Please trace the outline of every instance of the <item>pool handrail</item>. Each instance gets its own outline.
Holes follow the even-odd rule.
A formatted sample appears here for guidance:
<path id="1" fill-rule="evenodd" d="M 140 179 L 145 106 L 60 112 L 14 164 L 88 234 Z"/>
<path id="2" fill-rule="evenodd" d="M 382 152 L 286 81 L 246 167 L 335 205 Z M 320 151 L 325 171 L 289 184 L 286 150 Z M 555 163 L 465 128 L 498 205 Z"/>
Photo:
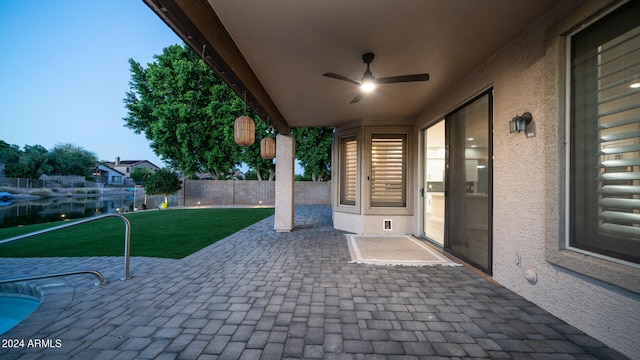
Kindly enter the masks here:
<path id="1" fill-rule="evenodd" d="M 112 213 L 73 221 L 73 222 L 25 234 L 1 240 L 0 243 L 1 244 L 24 239 L 43 234 L 71 227 L 94 221 L 100 220 L 107 217 L 116 217 L 121 219 L 125 224 L 125 238 L 124 261 L 124 276 L 120 280 L 127 280 L 131 278 L 129 273 L 130 267 L 130 233 L 131 225 L 129 220 L 121 214 Z"/>
<path id="2" fill-rule="evenodd" d="M 106 283 L 102 274 L 96 270 L 82 270 L 80 271 L 68 272 L 52 274 L 32 276 L 12 279 L 0 280 L 0 284 L 35 280 L 47 278 L 67 276 L 85 274 L 90 274 L 96 276 L 100 283 L 95 285 L 102 285 Z"/>

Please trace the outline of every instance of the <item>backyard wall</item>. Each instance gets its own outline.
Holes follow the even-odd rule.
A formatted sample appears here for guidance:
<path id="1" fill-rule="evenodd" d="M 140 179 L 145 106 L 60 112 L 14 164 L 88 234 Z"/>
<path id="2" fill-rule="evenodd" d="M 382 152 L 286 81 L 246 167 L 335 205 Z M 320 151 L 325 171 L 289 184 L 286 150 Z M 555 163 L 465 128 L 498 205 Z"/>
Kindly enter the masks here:
<path id="1" fill-rule="evenodd" d="M 564 238 L 564 150 L 562 146 L 564 117 L 562 101 L 563 67 L 557 60 L 561 58 L 563 34 L 570 28 L 578 26 L 610 1 L 583 0 L 567 0 L 557 3 L 551 11 L 492 57 L 455 87 L 428 106 L 416 121 L 416 133 L 489 87 L 494 89 L 493 216 L 493 278 L 507 288 L 517 293 L 579 329 L 632 358 L 637 358 L 640 353 L 640 295 L 611 284 L 609 280 L 600 280 L 569 269 L 564 265 L 550 260 L 549 253 L 558 253 Z M 508 120 L 526 111 L 534 115 L 527 136 L 522 133 L 509 134 Z M 629 285 L 638 281 L 637 269 L 609 263 L 603 267 L 617 268 Z M 592 256 L 581 256 L 587 270 L 601 266 L 603 261 Z M 532 285 L 525 278 L 525 270 L 535 271 L 538 281 Z M 420 221 L 415 221 L 414 234 L 421 234 Z"/>
<path id="2" fill-rule="evenodd" d="M 273 206 L 275 202 L 275 181 L 239 180 L 226 180 L 222 181 L 208 180 L 184 180 L 182 188 L 177 194 L 180 206 L 214 206 L 247 205 L 255 206 L 264 205 Z M 294 197 L 295 204 L 330 204 L 331 182 L 318 182 L 298 181 L 294 183 L 295 192 Z"/>

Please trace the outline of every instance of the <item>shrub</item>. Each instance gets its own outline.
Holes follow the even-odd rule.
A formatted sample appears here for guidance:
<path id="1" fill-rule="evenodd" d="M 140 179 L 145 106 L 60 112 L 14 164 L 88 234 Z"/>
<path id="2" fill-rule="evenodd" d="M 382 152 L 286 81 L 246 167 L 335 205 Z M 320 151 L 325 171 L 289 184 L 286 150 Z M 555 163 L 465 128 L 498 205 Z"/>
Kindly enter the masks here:
<path id="1" fill-rule="evenodd" d="M 99 190 L 94 188 L 90 189 L 89 188 L 85 188 L 83 189 L 76 189 L 75 192 L 77 194 L 99 194 Z"/>
<path id="2" fill-rule="evenodd" d="M 19 192 L 14 188 L 4 186 L 0 186 L 0 192 L 6 192 L 12 194 L 18 194 Z"/>
<path id="3" fill-rule="evenodd" d="M 30 192 L 30 194 L 35 196 L 44 197 L 44 198 L 53 196 L 53 192 L 46 189 L 37 189 L 39 190 L 34 190 Z"/>

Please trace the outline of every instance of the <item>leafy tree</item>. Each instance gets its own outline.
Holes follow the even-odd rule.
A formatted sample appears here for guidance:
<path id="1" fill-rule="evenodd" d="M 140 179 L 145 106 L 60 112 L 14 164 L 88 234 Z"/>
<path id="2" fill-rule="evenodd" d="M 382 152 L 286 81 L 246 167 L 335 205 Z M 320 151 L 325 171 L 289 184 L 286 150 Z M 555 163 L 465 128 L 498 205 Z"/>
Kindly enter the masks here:
<path id="1" fill-rule="evenodd" d="M 19 157 L 15 168 L 9 169 L 11 173 L 4 175 L 9 177 L 38 178 L 44 174 L 50 174 L 53 168 L 49 163 L 49 158 L 47 149 L 40 145 L 32 145 L 34 146 L 25 145 L 24 148 Z"/>
<path id="2" fill-rule="evenodd" d="M 131 179 L 133 179 L 134 180 L 136 184 L 143 184 L 153 173 L 150 169 L 141 167 L 137 167 L 135 168 L 134 168 L 130 175 Z"/>
<path id="3" fill-rule="evenodd" d="M 148 177 L 144 186 L 146 193 L 150 195 L 157 195 L 162 194 L 164 197 L 164 203 L 168 205 L 168 195 L 175 193 L 181 189 L 181 183 L 176 174 L 166 169 L 161 169 Z"/>
<path id="4" fill-rule="evenodd" d="M 315 128 L 294 128 L 291 132 L 295 139 L 296 143 L 296 156 L 305 173 L 305 177 L 310 177 L 314 181 L 324 181 L 330 179 L 331 169 L 331 159 L 333 135 L 333 127 L 319 127 Z"/>
<path id="5" fill-rule="evenodd" d="M 9 177 L 18 177 L 16 175 L 18 171 L 18 163 L 21 155 L 21 151 L 18 145 L 10 145 L 4 141 L 0 140 L 0 162 L 5 163 L 4 176 Z"/>
<path id="6" fill-rule="evenodd" d="M 14 147 L 12 148 L 17 148 L 17 146 L 15 145 L 11 145 L 6 142 L 2 140 L 0 140 L 0 159 L 2 159 L 2 151 Z"/>
<path id="7" fill-rule="evenodd" d="M 124 102 L 129 114 L 124 118 L 126 127 L 133 129 L 135 133 L 144 133 L 155 153 L 162 157 L 171 167 L 187 174 L 202 172 L 211 174 L 214 179 L 222 179 L 228 177 L 240 162 L 242 149 L 233 141 L 233 123 L 238 116 L 247 114 L 255 119 L 255 115 L 247 111 L 243 101 L 186 45 L 174 45 L 166 48 L 145 68 L 132 59 L 129 60 L 131 71 L 130 91 L 126 93 Z"/>
<path id="8" fill-rule="evenodd" d="M 97 162 L 97 156 L 92 152 L 86 150 L 81 147 L 68 143 L 64 144 L 57 144 L 49 153 L 49 163 L 52 167 L 51 174 L 69 175 L 91 176 L 92 170 L 95 166 Z"/>

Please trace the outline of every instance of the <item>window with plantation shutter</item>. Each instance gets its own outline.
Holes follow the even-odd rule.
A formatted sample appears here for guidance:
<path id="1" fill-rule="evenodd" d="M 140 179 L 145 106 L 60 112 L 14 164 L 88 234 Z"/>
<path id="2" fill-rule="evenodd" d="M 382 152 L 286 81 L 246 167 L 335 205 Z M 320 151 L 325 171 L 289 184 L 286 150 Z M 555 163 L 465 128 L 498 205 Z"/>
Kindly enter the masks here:
<path id="1" fill-rule="evenodd" d="M 350 137 L 342 138 L 340 141 L 340 149 L 339 149 L 341 158 L 340 189 L 340 205 L 356 205 L 357 177 L 357 140 L 355 136 Z"/>
<path id="2" fill-rule="evenodd" d="M 407 134 L 372 134 L 371 141 L 371 165 L 370 188 L 370 202 L 372 207 L 406 207 L 406 155 Z"/>
<path id="3" fill-rule="evenodd" d="M 570 222 L 568 245 L 572 248 L 613 258 L 640 264 L 640 2 L 630 2 L 571 37 L 571 103 L 569 132 L 570 146 L 570 182 L 569 186 Z"/>

